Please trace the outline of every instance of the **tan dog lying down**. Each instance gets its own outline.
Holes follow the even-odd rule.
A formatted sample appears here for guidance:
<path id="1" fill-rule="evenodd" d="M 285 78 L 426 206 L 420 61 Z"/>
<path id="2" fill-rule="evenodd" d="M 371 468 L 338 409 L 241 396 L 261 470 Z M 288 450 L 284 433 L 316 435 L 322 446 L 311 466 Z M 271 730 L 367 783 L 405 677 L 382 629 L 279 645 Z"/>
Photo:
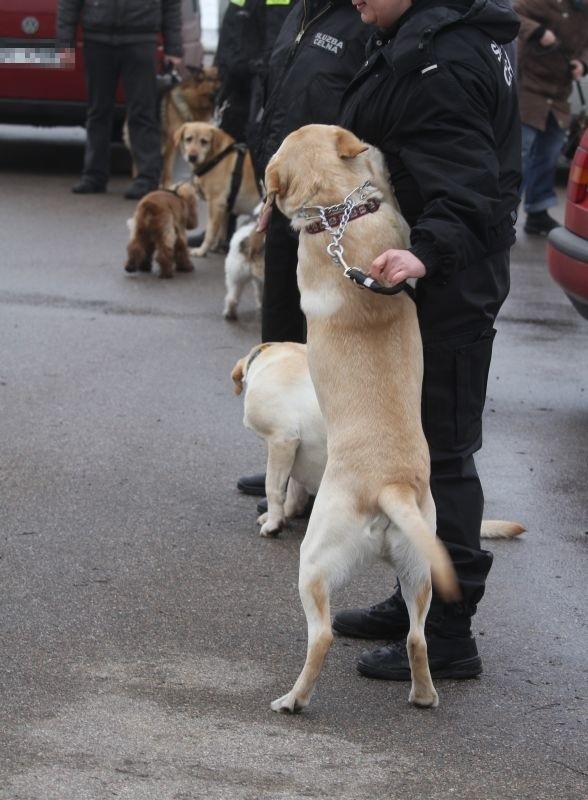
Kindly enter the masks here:
<path id="1" fill-rule="evenodd" d="M 412 679 L 409 701 L 424 708 L 438 705 L 438 697 L 429 671 L 424 626 L 431 599 L 431 577 L 444 601 L 454 601 L 460 594 L 448 554 L 436 534 L 436 513 L 429 485 L 430 471 L 429 453 L 421 423 L 422 348 L 414 303 L 404 291 L 389 297 L 356 288 L 325 249 L 334 240 L 329 230 L 320 230 L 320 209 L 329 213 L 342 203 L 358 212 L 346 225 L 341 242 L 348 265 L 368 267 L 376 256 L 388 249 L 407 246 L 407 227 L 392 197 L 381 155 L 348 132 L 335 126 L 308 125 L 287 136 L 270 162 L 264 176 L 269 205 L 273 200 L 300 233 L 298 257 L 298 282 L 308 326 L 308 363 L 326 425 L 328 440 L 327 463 L 300 552 L 299 590 L 308 625 L 308 646 L 305 664 L 291 691 L 271 703 L 274 711 L 296 711 L 308 704 L 332 641 L 329 596 L 333 587 L 341 584 L 358 564 L 379 556 L 393 565 L 400 580 L 410 619 L 407 647 Z M 334 228 L 342 227 L 340 212 Z"/>
<path id="2" fill-rule="evenodd" d="M 256 344 L 247 355 L 237 361 L 231 373 L 237 395 L 246 389 L 244 403 L 244 425 L 262 438 L 267 445 L 266 493 L 268 500 L 268 511 L 257 518 L 261 536 L 276 536 L 290 520 L 300 515 L 306 506 L 309 495 L 316 495 L 327 463 L 327 432 L 310 376 L 305 345 L 291 342 Z M 518 523 L 500 520 L 483 520 L 480 536 L 487 539 L 514 538 L 524 532 L 525 528 Z"/>
<path id="3" fill-rule="evenodd" d="M 229 212 L 239 215 L 253 213 L 260 200 L 260 194 L 255 178 L 251 156 L 247 150 L 242 158 L 235 141 L 229 134 L 211 124 L 203 122 L 185 123 L 176 133 L 176 142 L 184 159 L 192 168 L 195 174 L 194 181 L 207 204 L 208 220 L 204 239 L 201 246 L 192 250 L 192 255 L 201 257 L 217 246 L 226 239 Z M 228 208 L 232 190 L 233 177 L 238 171 L 240 161 L 242 174 L 232 207 Z M 203 174 L 195 175 L 198 171 L 211 166 L 215 165 Z M 216 164 L 215 159 L 226 153 Z"/>
<path id="4" fill-rule="evenodd" d="M 131 237 L 127 247 L 127 261 L 125 267 L 127 272 L 150 271 L 154 253 L 160 268 L 160 278 L 172 278 L 174 263 L 177 270 L 186 272 L 194 270 L 188 250 L 186 230 L 197 226 L 197 210 L 195 190 L 191 184 L 183 183 L 174 189 L 153 191 L 143 197 L 138 204 L 133 218 L 130 222 Z"/>

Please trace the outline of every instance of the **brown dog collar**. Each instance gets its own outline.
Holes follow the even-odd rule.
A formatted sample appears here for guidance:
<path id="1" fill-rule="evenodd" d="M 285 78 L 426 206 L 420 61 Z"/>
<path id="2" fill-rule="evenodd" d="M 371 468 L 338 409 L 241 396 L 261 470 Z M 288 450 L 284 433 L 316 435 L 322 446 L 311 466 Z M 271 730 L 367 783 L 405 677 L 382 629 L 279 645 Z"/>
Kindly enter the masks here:
<path id="1" fill-rule="evenodd" d="M 321 220 L 312 223 L 305 228 L 305 232 L 312 234 L 316 234 L 329 229 L 338 227 L 341 223 L 344 213 L 344 209 L 324 214 L 328 225 Z M 379 208 L 381 204 L 380 198 L 371 198 L 365 202 L 354 206 L 349 215 L 347 221 L 351 221 L 367 214 L 376 212 Z"/>

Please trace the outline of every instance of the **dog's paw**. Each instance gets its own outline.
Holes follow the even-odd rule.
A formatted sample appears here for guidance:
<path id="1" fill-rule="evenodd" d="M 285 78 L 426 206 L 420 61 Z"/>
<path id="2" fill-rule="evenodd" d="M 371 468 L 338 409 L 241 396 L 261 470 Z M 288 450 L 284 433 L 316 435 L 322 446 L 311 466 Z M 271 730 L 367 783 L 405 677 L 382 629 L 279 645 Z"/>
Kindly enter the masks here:
<path id="1" fill-rule="evenodd" d="M 235 303 L 227 302 L 224 309 L 223 314 L 224 319 L 230 321 L 235 321 L 238 319 L 237 312 L 237 306 Z"/>
<path id="2" fill-rule="evenodd" d="M 207 252 L 208 248 L 202 246 L 199 247 L 190 249 L 190 253 L 192 256 L 201 257 L 205 257 L 205 256 Z"/>
<path id="3" fill-rule="evenodd" d="M 260 531 L 260 536 L 265 537 L 276 537 L 280 532 L 284 526 L 284 520 L 270 520 L 267 513 L 260 516 L 257 521 L 261 526 Z M 261 517 L 267 517 L 264 521 L 260 523 Z"/>
<path id="4" fill-rule="evenodd" d="M 438 694 L 434 688 L 430 691 L 422 690 L 417 693 L 413 687 L 411 690 L 409 697 L 409 702 L 419 708 L 436 708 L 439 704 Z"/>
<path id="5" fill-rule="evenodd" d="M 302 702 L 295 697 L 293 690 L 287 694 L 271 702 L 270 707 L 273 711 L 280 713 L 296 713 L 301 711 L 307 704 Z"/>

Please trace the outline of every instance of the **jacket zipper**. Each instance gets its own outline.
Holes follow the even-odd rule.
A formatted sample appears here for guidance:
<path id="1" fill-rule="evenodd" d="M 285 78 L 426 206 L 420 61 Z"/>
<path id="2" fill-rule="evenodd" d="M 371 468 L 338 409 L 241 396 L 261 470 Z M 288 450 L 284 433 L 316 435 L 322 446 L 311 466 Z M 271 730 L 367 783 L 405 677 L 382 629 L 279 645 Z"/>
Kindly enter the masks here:
<path id="1" fill-rule="evenodd" d="M 307 22 L 306 23 L 307 9 L 307 5 L 306 0 L 304 0 L 304 14 L 301 27 L 295 39 L 289 55 L 286 67 L 289 66 L 295 54 L 297 47 L 308 29 L 311 25 L 328 11 L 332 6 L 331 2 L 326 5 L 320 12 Z"/>

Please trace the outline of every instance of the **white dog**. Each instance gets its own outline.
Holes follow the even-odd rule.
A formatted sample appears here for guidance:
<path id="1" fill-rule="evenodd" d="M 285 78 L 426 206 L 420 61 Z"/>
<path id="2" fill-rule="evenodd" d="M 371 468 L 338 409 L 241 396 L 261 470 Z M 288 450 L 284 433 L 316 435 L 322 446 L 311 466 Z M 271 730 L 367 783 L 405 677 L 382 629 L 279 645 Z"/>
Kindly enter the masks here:
<path id="1" fill-rule="evenodd" d="M 257 231 L 257 219 L 242 225 L 236 230 L 231 239 L 228 253 L 225 260 L 225 276 L 226 292 L 223 315 L 226 320 L 237 320 L 237 310 L 241 295 L 247 285 L 252 282 L 255 292 L 257 307 L 261 307 L 264 267 L 265 233 Z"/>

